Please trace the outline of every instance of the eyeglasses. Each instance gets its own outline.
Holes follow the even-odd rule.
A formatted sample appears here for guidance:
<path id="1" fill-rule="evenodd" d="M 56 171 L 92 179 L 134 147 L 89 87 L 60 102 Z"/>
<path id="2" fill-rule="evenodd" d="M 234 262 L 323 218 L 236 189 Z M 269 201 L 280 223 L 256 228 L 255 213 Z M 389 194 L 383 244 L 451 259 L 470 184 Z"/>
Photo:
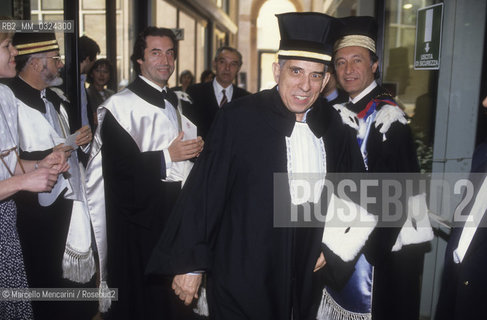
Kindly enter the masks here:
<path id="1" fill-rule="evenodd" d="M 9 149 L 3 150 L 0 153 L 0 159 L 1 161 L 7 169 L 10 175 L 13 176 L 14 176 L 14 172 L 10 169 L 8 165 L 5 161 L 4 158 L 5 158 L 13 151 L 15 154 L 18 162 L 23 173 L 25 174 L 25 170 L 22 163 L 17 150 L 17 146 L 15 146 Z"/>
<path id="2" fill-rule="evenodd" d="M 63 58 L 59 55 L 55 56 L 47 56 L 43 58 L 49 58 L 53 59 L 56 63 L 59 63 L 63 61 Z"/>

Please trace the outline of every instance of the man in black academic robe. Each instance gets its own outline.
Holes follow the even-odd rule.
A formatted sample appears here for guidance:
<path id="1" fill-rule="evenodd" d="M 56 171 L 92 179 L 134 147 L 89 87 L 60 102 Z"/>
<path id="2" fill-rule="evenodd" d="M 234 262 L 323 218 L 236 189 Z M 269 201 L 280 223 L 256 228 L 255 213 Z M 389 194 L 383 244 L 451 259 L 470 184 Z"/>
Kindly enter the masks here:
<path id="1" fill-rule="evenodd" d="M 377 35 L 377 25 L 373 17 L 347 17 L 340 19 L 343 23 L 341 36 L 335 45 L 333 59 L 338 82 L 350 97 L 347 103 L 333 106 L 340 112 L 344 122 L 356 130 L 357 142 L 361 150 L 368 173 L 419 173 L 419 167 L 412 135 L 404 113 L 390 95 L 374 80 L 378 78 L 378 60 L 375 50 L 375 42 Z M 361 309 L 360 313 L 372 313 L 372 319 L 418 319 L 419 315 L 420 289 L 424 255 L 433 236 L 426 211 L 414 213 L 422 218 L 414 235 L 410 238 L 398 237 L 405 221 L 409 218 L 401 214 L 401 219 L 393 226 L 380 223 L 371 235 L 363 251 L 369 265 L 366 269 L 369 277 L 362 285 L 367 282 L 371 285 L 368 290 L 368 308 Z M 383 212 L 382 203 L 375 207 L 368 208 L 382 220 L 387 213 L 393 216 L 394 212 Z M 414 194 L 403 207 L 407 208 L 409 203 L 425 203 L 424 194 Z M 354 288 L 347 285 L 349 292 L 340 291 L 332 293 L 336 300 L 352 295 Z M 354 305 L 350 311 L 359 312 L 355 309 L 361 299 L 356 299 L 348 305 Z M 426 208 L 424 205 L 412 208 Z"/>
<path id="2" fill-rule="evenodd" d="M 191 112 L 195 114 L 195 121 L 198 128 L 198 134 L 205 139 L 208 132 L 217 112 L 227 103 L 234 100 L 249 94 L 247 91 L 237 86 L 233 83 L 242 65 L 242 57 L 239 51 L 231 47 L 224 46 L 218 49 L 214 59 L 213 66 L 216 72 L 215 77 L 212 81 L 193 85 L 188 88 L 187 92 L 193 101 Z M 223 95 L 221 90 L 225 90 L 225 98 L 222 104 Z"/>
<path id="3" fill-rule="evenodd" d="M 301 53 L 300 57 L 289 55 L 289 50 L 296 42 L 281 40 L 280 61 L 272 66 L 278 87 L 236 100 L 217 114 L 203 151 L 192 170 L 165 230 L 147 268 L 149 274 L 177 274 L 173 282 L 175 293 L 188 304 L 192 301 L 202 278 L 201 272 L 205 272 L 209 315 L 213 319 L 315 319 L 320 300 L 323 281 L 345 278 L 351 273 L 350 264 L 341 260 L 336 253 L 321 245 L 323 228 L 274 227 L 275 201 L 283 203 L 284 210 L 291 210 L 291 196 L 286 182 L 284 194 L 275 195 L 274 174 L 290 172 L 294 165 L 290 159 L 299 151 L 293 150 L 288 141 L 299 127 L 310 134 L 303 142 L 302 156 L 306 157 L 308 151 L 316 151 L 321 141 L 325 148 L 315 160 L 326 160 L 326 172 L 363 170 L 363 163 L 352 132 L 342 124 L 336 110 L 324 105 L 319 95 L 330 74 L 326 72 L 325 64 L 331 45 L 335 19 L 319 13 L 293 13 L 278 15 L 282 39 L 303 36 L 292 33 L 295 25 L 301 23 L 313 35 L 317 28 L 323 31 L 314 35 L 322 40 L 308 39 L 314 46 L 292 47 Z M 322 270 L 316 265 L 321 253 L 327 262 Z M 315 147 L 305 147 L 316 142 Z M 289 212 L 278 212 L 285 215 Z"/>

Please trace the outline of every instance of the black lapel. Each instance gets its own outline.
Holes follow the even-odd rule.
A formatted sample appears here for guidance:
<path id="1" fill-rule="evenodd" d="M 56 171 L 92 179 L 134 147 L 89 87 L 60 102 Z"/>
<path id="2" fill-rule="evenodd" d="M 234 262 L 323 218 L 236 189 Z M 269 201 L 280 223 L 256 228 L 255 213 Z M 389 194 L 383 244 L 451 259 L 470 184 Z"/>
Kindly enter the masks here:
<path id="1" fill-rule="evenodd" d="M 364 109 L 370 101 L 378 96 L 382 91 L 379 85 L 378 84 L 375 88 L 360 100 L 354 104 L 350 103 L 345 104 L 346 107 L 350 110 L 356 113 L 358 113 Z"/>
<path id="2" fill-rule="evenodd" d="M 30 107 L 37 110 L 42 113 L 46 113 L 46 109 L 45 104 L 41 97 L 41 92 L 38 90 L 32 87 L 24 81 L 18 77 L 15 77 L 9 84 L 9 86 L 13 92 L 15 96 L 25 104 Z"/>
<path id="3" fill-rule="evenodd" d="M 158 107 L 165 108 L 164 98 L 170 102 L 174 108 L 177 108 L 178 100 L 176 94 L 171 90 L 168 87 L 166 95 L 159 91 L 148 84 L 142 79 L 140 77 L 136 77 L 136 78 L 127 88 L 133 92 L 142 99 L 149 103 Z"/>
<path id="4" fill-rule="evenodd" d="M 276 86 L 270 90 L 265 90 L 257 94 L 258 95 L 264 98 L 262 103 L 258 103 L 264 106 L 263 111 L 263 116 L 271 127 L 288 137 L 290 137 L 294 128 L 296 120 L 295 114 L 291 112 L 287 109 L 282 101 Z"/>

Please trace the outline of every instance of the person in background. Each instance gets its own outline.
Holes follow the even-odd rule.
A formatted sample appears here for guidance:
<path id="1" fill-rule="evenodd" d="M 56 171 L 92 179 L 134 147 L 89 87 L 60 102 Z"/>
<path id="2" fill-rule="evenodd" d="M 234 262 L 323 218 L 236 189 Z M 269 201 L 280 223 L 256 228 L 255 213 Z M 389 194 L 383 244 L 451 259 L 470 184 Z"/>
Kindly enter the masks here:
<path id="1" fill-rule="evenodd" d="M 95 109 L 89 105 L 89 101 L 87 97 L 87 92 L 85 83 L 89 72 L 92 68 L 96 60 L 96 56 L 100 53 L 100 47 L 94 40 L 86 36 L 79 37 L 79 58 L 80 86 L 81 101 L 79 122 L 78 125 L 83 126 L 89 125 L 93 133 L 94 132 L 95 126 L 95 122 L 92 110 Z M 87 159 L 81 155 L 83 164 L 86 164 Z"/>
<path id="2" fill-rule="evenodd" d="M 484 172 L 482 171 L 487 161 L 487 136 L 475 149 L 472 159 L 471 171 L 474 172 Z M 482 101 L 483 113 L 487 113 L 487 97 L 485 97 Z"/>
<path id="3" fill-rule="evenodd" d="M 213 71 L 208 69 L 202 72 L 200 76 L 200 83 L 210 82 L 214 79 L 215 75 Z"/>
<path id="4" fill-rule="evenodd" d="M 179 79 L 181 86 L 179 86 L 171 88 L 171 90 L 176 91 L 181 91 L 186 92 L 189 86 L 193 85 L 194 83 L 194 77 L 190 70 L 183 70 L 185 71 L 181 72 Z"/>
<path id="5" fill-rule="evenodd" d="M 97 124 L 96 111 L 99 105 L 100 105 L 112 95 L 116 92 L 107 88 L 107 84 L 113 79 L 113 69 L 112 65 L 108 59 L 97 59 L 90 70 L 87 75 L 86 82 L 90 84 L 90 85 L 86 90 L 88 101 L 88 105 L 93 116 L 94 121 L 95 125 Z"/>
<path id="6" fill-rule="evenodd" d="M 327 101 L 330 105 L 339 104 L 340 104 L 344 103 L 348 101 L 348 94 L 342 89 L 337 86 L 336 73 L 335 75 L 334 69 L 332 65 L 330 65 L 330 79 L 325 87 L 323 91 L 323 96 Z"/>
<path id="7" fill-rule="evenodd" d="M 435 316 L 435 320 L 449 320 L 480 319 L 485 318 L 487 311 L 487 306 L 485 302 L 487 298 L 486 290 L 487 284 L 487 277 L 485 271 L 487 267 L 487 226 L 487 203 L 486 199 L 487 187 L 487 142 L 482 142 L 475 150 L 472 160 L 471 174 L 470 178 L 473 183 L 474 191 L 471 199 L 458 216 L 468 219 L 463 222 L 453 221 L 453 227 L 446 249 L 443 273 L 441 280 L 441 287 Z M 487 108 L 487 96 L 482 101 L 482 107 Z"/>
<path id="8" fill-rule="evenodd" d="M 249 94 L 246 90 L 240 88 L 233 83 L 242 65 L 242 56 L 240 52 L 233 47 L 224 46 L 217 50 L 213 63 L 213 67 L 216 72 L 215 78 L 211 82 L 199 83 L 188 88 L 187 92 L 193 101 L 193 113 L 192 118 L 195 119 L 195 124 L 198 128 L 198 133 L 204 140 L 218 111 L 229 102 Z"/>
<path id="9" fill-rule="evenodd" d="M 58 151 L 51 154 L 39 161 L 20 160 L 19 155 L 19 144 L 16 101 L 12 91 L 6 86 L 0 83 L 0 211 L 0 288 L 29 288 L 24 266 L 23 256 L 16 225 L 17 215 L 17 208 L 12 196 L 20 191 L 39 192 L 50 192 L 55 185 L 59 174 L 66 171 L 68 167 L 65 154 Z M 12 34 L 0 32 L 0 78 L 13 78 L 16 74 L 15 65 L 15 57 L 18 53 L 12 43 Z M 1 299 L 0 304 L 0 317 L 5 320 L 24 319 L 28 320 L 33 319 L 33 313 L 30 301 L 26 300 L 13 300 Z M 0 21 L 9 20 L 5 17 L 0 17 Z"/>

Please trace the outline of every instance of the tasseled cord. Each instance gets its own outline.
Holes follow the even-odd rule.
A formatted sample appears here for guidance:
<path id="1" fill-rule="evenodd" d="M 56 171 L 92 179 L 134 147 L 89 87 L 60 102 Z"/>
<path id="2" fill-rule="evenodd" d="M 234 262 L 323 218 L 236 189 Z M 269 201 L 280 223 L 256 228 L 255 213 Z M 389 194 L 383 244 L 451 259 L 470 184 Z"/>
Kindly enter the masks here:
<path id="1" fill-rule="evenodd" d="M 112 296 L 107 284 L 106 281 L 100 281 L 99 292 L 99 311 L 103 313 L 108 311 L 111 305 L 111 300 Z"/>
<path id="2" fill-rule="evenodd" d="M 71 248 L 66 247 L 63 257 L 63 277 L 72 281 L 79 283 L 86 283 L 91 280 L 96 270 L 95 263 L 91 247 L 88 253 L 82 254 Z M 111 305 L 111 299 L 113 296 L 106 282 L 101 280 L 99 288 L 99 311 L 104 313 L 108 311 Z"/>
<path id="3" fill-rule="evenodd" d="M 81 253 L 71 248 L 66 247 L 64 252 L 62 264 L 63 272 L 63 277 L 72 281 L 79 283 L 86 283 L 90 281 L 94 274 L 96 269 L 92 249 L 91 251 L 91 247 L 87 253 Z"/>
<path id="4" fill-rule="evenodd" d="M 203 316 L 208 317 L 209 315 L 208 303 L 207 302 L 206 291 L 205 287 L 201 287 L 200 295 L 196 306 L 193 310 L 193 312 L 201 316 Z"/>
<path id="5" fill-rule="evenodd" d="M 331 296 L 324 288 L 322 300 L 318 311 L 316 319 L 319 320 L 371 320 L 371 313 L 357 313 L 351 312 L 341 307 Z"/>

